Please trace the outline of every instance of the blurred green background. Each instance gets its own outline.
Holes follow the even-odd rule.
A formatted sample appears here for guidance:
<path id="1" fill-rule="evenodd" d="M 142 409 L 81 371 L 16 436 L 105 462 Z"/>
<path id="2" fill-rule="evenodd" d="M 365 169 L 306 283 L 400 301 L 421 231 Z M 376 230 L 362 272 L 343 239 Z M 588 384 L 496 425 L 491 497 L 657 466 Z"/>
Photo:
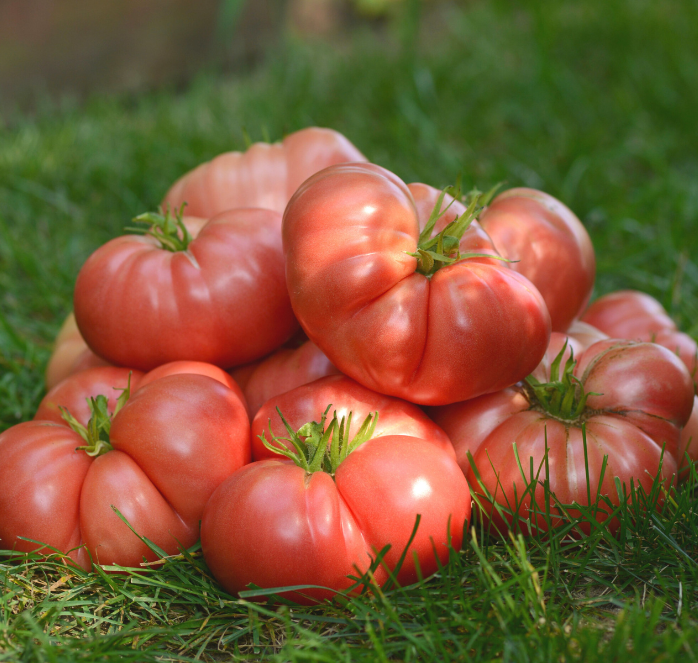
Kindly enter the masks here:
<path id="1" fill-rule="evenodd" d="M 563 200 L 582 219 L 591 234 L 598 256 L 597 294 L 621 287 L 640 288 L 659 298 L 688 332 L 698 332 L 698 123 L 698 2 L 685 0 L 541 0 L 519 3 L 479 0 L 247 0 L 150 1 L 1 0 L 0 9 L 0 428 L 30 416 L 43 387 L 41 377 L 58 325 L 70 309 L 74 278 L 87 256 L 103 242 L 120 233 L 134 215 L 156 207 L 170 184 L 184 172 L 226 150 L 245 149 L 251 140 L 279 140 L 285 134 L 313 124 L 340 130 L 371 160 L 396 172 L 402 179 L 444 186 L 461 174 L 467 186 L 489 187 L 499 181 L 543 189 Z"/>

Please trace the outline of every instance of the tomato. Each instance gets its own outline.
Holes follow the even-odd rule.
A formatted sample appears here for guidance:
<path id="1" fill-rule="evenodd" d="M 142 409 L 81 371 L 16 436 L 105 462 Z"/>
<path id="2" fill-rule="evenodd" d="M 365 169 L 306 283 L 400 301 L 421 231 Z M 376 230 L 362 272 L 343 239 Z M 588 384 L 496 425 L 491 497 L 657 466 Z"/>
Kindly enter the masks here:
<path id="1" fill-rule="evenodd" d="M 511 263 L 511 268 L 528 278 L 540 292 L 549 310 L 554 331 L 564 332 L 576 317 L 582 313 L 588 302 L 592 292 L 595 276 L 595 257 L 593 247 L 587 231 L 577 217 L 561 202 L 544 192 L 525 188 L 513 188 L 498 195 L 480 217 L 480 223 L 504 257 L 518 262 Z"/>
<path id="2" fill-rule="evenodd" d="M 386 396 L 366 388 L 344 375 L 331 375 L 275 396 L 265 402 L 253 419 L 251 426 L 253 460 L 275 458 L 275 454 L 264 446 L 260 439 L 261 434 L 269 435 L 269 425 L 276 436 L 283 436 L 286 429 L 279 416 L 276 408 L 280 409 L 289 423 L 295 430 L 307 422 L 318 419 L 328 404 L 334 405 L 330 415 L 336 411 L 339 418 L 346 417 L 351 410 L 355 421 L 363 420 L 372 412 L 381 412 L 374 432 L 375 437 L 390 435 L 415 437 L 428 440 L 450 456 L 455 457 L 453 446 L 448 436 L 418 407 L 401 399 Z"/>
<path id="3" fill-rule="evenodd" d="M 538 477 L 535 494 L 538 510 L 546 509 L 543 482 L 547 477 L 550 489 L 561 503 L 587 505 L 594 502 L 598 491 L 616 505 L 619 501 L 614 481 L 616 476 L 628 491 L 631 481 L 648 491 L 658 470 L 663 445 L 665 449 L 661 469 L 661 480 L 668 483 L 674 480 L 680 433 L 691 413 L 693 394 L 691 378 L 682 362 L 668 350 L 655 344 L 606 339 L 590 345 L 563 374 L 551 375 L 552 357 L 546 357 L 547 384 L 535 380 L 469 401 L 433 409 L 430 413 L 451 437 L 462 469 L 473 486 L 475 474 L 467 458 L 469 451 L 482 480 L 482 495 L 492 495 L 500 506 L 511 505 L 522 519 L 531 518 L 530 529 L 545 529 L 543 518 L 532 518 L 530 493 L 522 499 L 529 481 Z M 500 513 L 483 497 L 488 517 L 500 528 L 506 527 L 513 518 Z M 604 455 L 609 457 L 603 480 L 599 483 Z M 601 521 L 608 515 L 602 502 L 597 518 Z M 561 401 L 559 390 L 570 395 L 570 402 Z M 559 517 L 559 510 L 551 503 L 551 515 Z M 560 347 L 558 334 L 553 333 L 553 345 Z M 522 477 L 516 458 L 517 453 L 526 478 Z M 545 455 L 546 443 L 548 448 L 546 478 Z M 582 424 L 586 435 L 586 451 Z"/>
<path id="4" fill-rule="evenodd" d="M 340 371 L 373 390 L 421 404 L 443 404 L 470 398 L 508 386 L 525 377 L 537 365 L 546 350 L 550 331 L 549 315 L 540 294 L 529 281 L 492 257 L 463 257 L 467 231 L 460 240 L 444 239 L 442 259 L 433 260 L 426 228 L 420 241 L 419 213 L 409 188 L 395 175 L 373 164 L 349 164 L 330 167 L 308 179 L 295 193 L 284 213 L 283 236 L 287 283 L 293 308 L 306 334 Z M 471 232 L 477 248 L 482 244 L 482 234 Z"/>
<path id="5" fill-rule="evenodd" d="M 258 209 L 240 209 L 222 213 L 207 222 L 195 237 L 183 242 L 181 225 L 170 218 L 151 216 L 154 225 L 146 236 L 128 235 L 110 241 L 93 253 L 81 269 L 75 286 L 74 307 L 78 326 L 91 350 L 114 364 L 147 370 L 174 360 L 202 361 L 226 368 L 252 361 L 272 351 L 288 338 L 297 327 L 286 289 L 280 237 L 281 217 L 274 211 Z"/>
<path id="6" fill-rule="evenodd" d="M 631 290 L 625 290 L 611 293 L 600 298 L 591 304 L 582 317 L 584 321 L 594 326 L 613 337 L 655 342 L 678 354 L 684 362 L 695 379 L 698 357 L 698 344 L 688 335 L 679 331 L 676 324 L 659 302 L 648 294 Z"/>
<path id="7" fill-rule="evenodd" d="M 49 360 L 45 375 L 45 379 L 47 390 L 52 388 L 70 374 L 93 367 L 110 365 L 106 361 L 93 353 L 86 344 L 76 324 L 74 315 L 72 311 L 66 318 L 56 338 L 54 350 Z"/>
<path id="8" fill-rule="evenodd" d="M 296 349 L 281 348 L 264 360 L 252 366 L 245 366 L 232 372 L 233 378 L 239 380 L 247 401 L 249 414 L 252 419 L 265 402 L 274 396 L 288 391 L 296 387 L 313 381 L 319 378 L 338 373 L 338 371 L 325 355 L 312 342 L 308 341 Z"/>
<path id="9" fill-rule="evenodd" d="M 615 291 L 592 302 L 582 319 L 615 337 L 654 342 L 667 348 L 679 356 L 686 366 L 695 382 L 698 365 L 698 345 L 692 337 L 678 330 L 676 324 L 659 302 L 648 294 L 631 290 Z M 688 458 L 693 461 L 698 461 L 698 395 L 694 400 L 693 412 L 689 421 L 682 432 L 679 455 L 679 476 L 682 480 L 688 478 Z"/>
<path id="10" fill-rule="evenodd" d="M 187 173 L 174 184 L 163 199 L 163 205 L 176 209 L 186 202 L 188 214 L 209 218 L 228 209 L 250 207 L 270 209 L 282 214 L 289 199 L 302 182 L 317 171 L 336 163 L 365 161 L 365 157 L 341 134 L 329 129 L 310 127 L 288 135 L 280 144 L 255 143 L 245 152 L 231 152 L 223 154 Z"/>
<path id="11" fill-rule="evenodd" d="M 273 416 L 272 431 L 283 428 L 283 435 L 297 441 L 281 440 L 266 429 L 266 440 L 284 451 L 285 458 L 266 449 L 269 459 L 254 462 L 233 475 L 216 490 L 203 513 L 201 536 L 202 548 L 207 565 L 224 588 L 233 595 L 252 583 L 264 588 L 309 584 L 328 588 L 283 593 L 287 597 L 305 604 L 333 597 L 335 591 L 350 589 L 352 582 L 348 575 L 361 576 L 385 546 L 391 545 L 382 562 L 390 569 L 395 569 L 420 517 L 416 535 L 396 576 L 401 585 L 418 579 L 417 562 L 422 576 L 432 575 L 449 556 L 449 542 L 458 551 L 471 510 L 469 489 L 442 431 L 426 420 L 408 422 L 410 412 L 417 414 L 419 408 L 405 403 L 401 413 L 399 401 L 374 394 L 341 376 L 330 376 L 270 400 L 258 414 L 257 419 Z M 293 437 L 281 423 L 273 406 L 278 405 L 292 430 L 304 423 Z M 362 414 L 374 407 L 379 421 L 374 431 Z M 384 585 L 388 576 L 383 565 L 374 571 L 374 582 Z M 383 420 L 392 420 L 391 430 L 379 429 Z M 343 418 L 351 413 L 351 427 Z M 331 401 L 322 401 L 322 395 L 331 395 Z M 424 437 L 410 436 L 420 430 Z"/>
<path id="12" fill-rule="evenodd" d="M 111 419 L 98 419 L 103 427 L 98 441 L 92 436 L 85 450 L 85 439 L 67 425 L 38 420 L 17 425 L 0 434 L 0 541 L 3 548 L 23 551 L 42 550 L 41 546 L 19 538 L 38 540 L 69 555 L 73 561 L 88 570 L 92 562 L 137 567 L 144 557 L 152 561 L 156 557 L 114 512 L 117 508 L 135 530 L 169 554 L 192 545 L 199 537 L 199 524 L 205 503 L 223 480 L 250 460 L 249 424 L 244 405 L 232 390 L 205 375 L 182 374 L 166 376 L 137 389 Z"/>

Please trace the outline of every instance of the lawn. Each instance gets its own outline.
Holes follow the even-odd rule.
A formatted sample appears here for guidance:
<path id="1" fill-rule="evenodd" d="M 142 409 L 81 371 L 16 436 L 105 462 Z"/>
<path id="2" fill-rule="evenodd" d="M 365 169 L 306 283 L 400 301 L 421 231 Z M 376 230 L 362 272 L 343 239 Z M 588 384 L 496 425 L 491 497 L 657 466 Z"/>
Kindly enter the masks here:
<path id="1" fill-rule="evenodd" d="M 7 116 L 0 132 L 0 430 L 32 417 L 43 391 L 43 374 L 56 332 L 71 307 L 72 286 L 81 264 L 98 245 L 120 233 L 134 215 L 155 208 L 171 183 L 185 171 L 225 150 L 244 149 L 250 141 L 275 139 L 308 125 L 328 126 L 343 132 L 368 158 L 406 179 L 444 187 L 461 175 L 466 186 L 485 190 L 497 182 L 540 188 L 560 198 L 583 220 L 594 242 L 598 259 L 597 295 L 619 288 L 640 288 L 658 298 L 687 332 L 698 335 L 698 3 L 674 0 L 536 1 L 512 9 L 513 3 L 473 1 L 416 15 L 415 11 L 328 44 L 286 40 L 250 73 L 203 73 L 184 90 L 158 90 L 143 95 L 45 103 L 34 114 Z M 312 609 L 235 599 L 216 586 L 196 549 L 135 574 L 80 573 L 55 560 L 1 559 L 0 661 L 223 660 L 336 661 L 363 660 L 583 661 L 634 660 L 698 660 L 698 477 L 696 473 L 655 512 L 629 501 L 620 511 L 621 534 L 613 538 L 603 526 L 579 541 L 562 531 L 546 539 L 499 539 L 475 527 L 464 547 L 437 576 L 410 588 L 396 588 Z"/>

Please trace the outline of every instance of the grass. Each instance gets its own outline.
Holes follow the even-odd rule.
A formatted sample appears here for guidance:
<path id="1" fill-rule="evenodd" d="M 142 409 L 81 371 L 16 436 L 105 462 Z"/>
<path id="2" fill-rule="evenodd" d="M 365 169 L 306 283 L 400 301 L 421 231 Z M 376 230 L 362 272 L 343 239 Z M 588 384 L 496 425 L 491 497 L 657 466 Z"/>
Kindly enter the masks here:
<path id="1" fill-rule="evenodd" d="M 361 30 L 328 46 L 287 39 L 256 71 L 225 76 L 205 72 L 184 91 L 160 90 L 144 95 L 46 103 L 33 115 L 7 117 L 0 136 L 0 430 L 32 416 L 43 390 L 42 377 L 53 337 L 71 306 L 72 287 L 81 263 L 99 244 L 120 233 L 134 215 L 157 206 L 168 186 L 184 171 L 225 150 L 244 149 L 247 139 L 274 138 L 311 124 L 342 130 L 369 158 L 408 180 L 443 186 L 462 173 L 464 182 L 484 189 L 498 181 L 541 188 L 561 198 L 586 222 L 598 256 L 597 294 L 623 287 L 640 288 L 659 298 L 686 331 L 698 334 L 698 125 L 694 122 L 698 101 L 698 4 L 675 0 L 538 1 L 516 9 L 503 1 L 438 6 L 419 20 L 409 13 L 375 31 Z M 577 542 L 558 536 L 500 541 L 479 531 L 436 577 L 412 587 L 359 597 L 344 604 L 311 609 L 251 603 L 226 596 L 209 576 L 197 551 L 135 573 L 87 574 L 65 567 L 58 558 L 0 561 L 3 589 L 0 601 L 0 661 L 225 660 L 331 661 L 368 660 L 580 661 L 611 660 L 657 661 L 698 659 L 698 547 L 696 475 L 651 519 L 627 506 L 619 539 L 602 529 Z"/>

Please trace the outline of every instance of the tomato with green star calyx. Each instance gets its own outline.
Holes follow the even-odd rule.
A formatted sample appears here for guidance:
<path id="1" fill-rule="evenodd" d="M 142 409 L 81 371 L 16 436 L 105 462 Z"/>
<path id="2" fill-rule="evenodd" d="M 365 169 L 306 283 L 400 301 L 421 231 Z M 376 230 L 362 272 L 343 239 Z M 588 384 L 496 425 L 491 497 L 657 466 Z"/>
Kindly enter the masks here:
<path id="1" fill-rule="evenodd" d="M 281 217 L 275 211 L 259 209 L 239 209 L 222 213 L 211 219 L 193 236 L 180 216 L 149 214 L 138 218 L 150 226 L 144 236 L 128 235 L 109 241 L 90 256 L 77 277 L 74 298 L 75 315 L 80 331 L 92 351 L 114 364 L 146 371 L 176 359 L 202 361 L 226 368 L 250 362 L 269 353 L 290 337 L 297 328 L 286 288 L 280 233 Z"/>
<path id="2" fill-rule="evenodd" d="M 395 572 L 397 582 L 404 585 L 435 572 L 447 559 L 451 549 L 459 550 L 471 507 L 469 488 L 451 452 L 444 450 L 443 433 L 431 424 L 438 437 L 430 437 L 425 422 L 395 426 L 396 411 L 392 416 L 395 433 L 379 430 L 386 408 L 396 410 L 397 405 L 380 394 L 371 399 L 346 396 L 347 378 L 332 376 L 270 400 L 257 415 L 262 418 L 275 402 L 280 405 L 261 440 L 269 458 L 251 464 L 234 474 L 215 491 L 203 514 L 201 536 L 203 555 L 213 574 L 226 590 L 236 595 L 251 583 L 265 589 L 311 584 L 315 587 L 280 594 L 304 604 L 331 598 L 339 591 L 351 590 L 354 582 L 350 576 L 361 577 L 373 566 L 372 581 L 381 586 L 388 580 L 387 569 Z M 307 390 L 324 381 L 323 394 L 335 389 L 339 401 L 318 407 L 319 391 L 312 408 Z M 281 405 L 293 405 L 288 394 L 296 392 L 303 400 L 287 420 Z M 360 404 L 364 412 L 375 405 L 376 411 L 363 417 L 350 409 L 351 404 Z M 419 427 L 425 437 L 414 437 L 409 433 Z M 299 426 L 303 412 L 313 413 Z M 387 548 L 380 564 L 374 563 Z"/>
<path id="3" fill-rule="evenodd" d="M 554 502 L 546 504 L 545 482 L 561 504 L 591 506 L 599 495 L 603 498 L 595 517 L 600 521 L 607 520 L 610 506 L 620 504 L 615 478 L 627 492 L 632 482 L 649 492 L 658 472 L 662 483 L 669 484 L 675 480 L 680 434 L 691 413 L 694 386 L 684 364 L 673 354 L 657 344 L 610 339 L 598 341 L 582 351 L 577 359 L 571 357 L 563 335 L 553 333 L 551 347 L 562 349 L 554 360 L 549 355 L 532 376 L 516 386 L 466 402 L 433 409 L 429 412 L 451 437 L 462 469 L 476 492 L 481 495 L 488 516 L 498 529 L 506 529 L 516 517 L 525 531 L 547 528 L 542 513 L 549 507 L 554 523 L 560 523 L 560 511 Z M 537 515 L 533 513 L 530 486 L 534 486 Z M 615 519 L 609 524 L 613 530 L 618 524 Z"/>
<path id="4" fill-rule="evenodd" d="M 217 485 L 250 460 L 249 422 L 244 404 L 232 389 L 205 375 L 177 374 L 164 377 L 138 387 L 131 396 L 128 389 L 123 390 L 111 412 L 105 394 L 90 398 L 92 415 L 85 423 L 65 412 L 63 424 L 40 419 L 17 425 L 0 434 L 0 545 L 7 550 L 48 552 L 42 546 L 25 539 L 41 542 L 68 555 L 77 565 L 89 570 L 93 562 L 103 565 L 137 566 L 145 559 L 153 562 L 158 556 L 122 520 L 117 510 L 137 534 L 148 539 L 169 555 L 194 544 L 199 536 L 199 522 L 205 505 Z M 86 371 L 67 380 L 83 380 Z M 76 398 L 74 390 L 65 397 Z"/>
<path id="5" fill-rule="evenodd" d="M 289 199 L 301 183 L 319 170 L 338 163 L 365 161 L 365 157 L 341 134 L 330 129 L 311 127 L 290 134 L 280 143 L 255 143 L 245 152 L 228 152 L 200 165 L 180 178 L 170 189 L 163 200 L 163 205 L 175 209 L 186 202 L 188 213 L 209 218 L 226 210 L 249 207 L 270 209 L 282 214 Z"/>
<path id="6" fill-rule="evenodd" d="M 503 256 L 513 261 L 510 268 L 527 277 L 539 290 L 550 312 L 553 331 L 565 332 L 574 319 L 582 313 L 591 296 L 595 277 L 595 255 L 589 235 L 583 225 L 572 211 L 552 196 L 541 191 L 525 188 L 514 188 L 499 194 L 480 216 L 481 224 Z"/>
<path id="7" fill-rule="evenodd" d="M 373 390 L 421 404 L 443 404 L 467 399 L 511 385 L 529 374 L 544 355 L 550 332 L 550 319 L 541 295 L 530 282 L 497 259 L 493 246 L 488 253 L 482 250 L 483 234 L 472 225 L 478 209 L 476 199 L 464 214 L 433 237 L 441 206 L 420 229 L 419 209 L 409 188 L 395 175 L 373 164 L 346 164 L 325 169 L 304 182 L 289 203 L 284 214 L 283 235 L 287 283 L 294 311 L 305 332 L 339 370 Z M 471 253 L 464 245 L 469 227 L 476 249 Z"/>

